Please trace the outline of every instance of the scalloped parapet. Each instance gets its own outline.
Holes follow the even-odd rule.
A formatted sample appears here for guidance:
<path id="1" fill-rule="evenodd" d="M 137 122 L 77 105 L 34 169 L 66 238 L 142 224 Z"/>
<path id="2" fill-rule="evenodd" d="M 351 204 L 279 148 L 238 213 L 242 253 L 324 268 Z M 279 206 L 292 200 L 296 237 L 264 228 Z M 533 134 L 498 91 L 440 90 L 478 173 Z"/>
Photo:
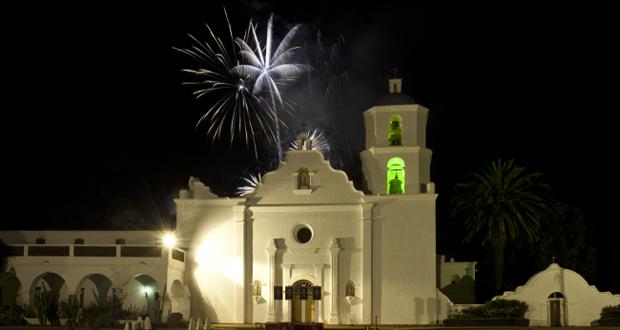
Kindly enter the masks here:
<path id="1" fill-rule="evenodd" d="M 191 199 L 215 199 L 220 197 L 213 193 L 212 193 L 209 187 L 203 184 L 198 178 L 194 177 L 190 177 L 188 185 L 189 186 L 190 196 Z"/>
<path id="2" fill-rule="evenodd" d="M 281 162 L 278 169 L 264 175 L 253 196 L 250 204 L 261 205 L 272 205 L 319 204 L 345 204 L 362 203 L 364 194 L 356 189 L 348 178 L 345 172 L 333 169 L 329 162 L 325 160 L 320 152 L 315 150 L 307 151 L 292 151 L 287 154 L 285 161 Z M 306 175 L 304 170 L 300 172 L 304 167 L 308 170 L 309 180 L 300 179 L 298 175 Z"/>

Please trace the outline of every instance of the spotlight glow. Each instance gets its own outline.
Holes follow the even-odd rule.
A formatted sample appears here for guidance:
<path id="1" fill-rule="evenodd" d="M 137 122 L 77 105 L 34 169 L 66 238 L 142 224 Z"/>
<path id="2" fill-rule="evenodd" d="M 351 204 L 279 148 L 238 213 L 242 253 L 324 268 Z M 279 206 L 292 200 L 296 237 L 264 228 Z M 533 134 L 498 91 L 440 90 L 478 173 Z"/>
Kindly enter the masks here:
<path id="1" fill-rule="evenodd" d="M 164 236 L 162 241 L 164 246 L 168 248 L 171 248 L 175 246 L 176 244 L 176 238 L 174 234 L 172 233 L 166 233 Z"/>

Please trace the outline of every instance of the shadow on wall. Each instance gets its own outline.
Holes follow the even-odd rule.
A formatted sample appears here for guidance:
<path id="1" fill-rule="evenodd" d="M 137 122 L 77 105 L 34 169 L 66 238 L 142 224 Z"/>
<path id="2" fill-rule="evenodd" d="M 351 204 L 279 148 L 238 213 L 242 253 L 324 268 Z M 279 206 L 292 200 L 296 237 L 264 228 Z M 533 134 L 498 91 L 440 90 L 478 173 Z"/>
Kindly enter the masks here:
<path id="1" fill-rule="evenodd" d="M 422 317 L 424 313 L 424 300 L 421 298 L 415 298 L 414 301 L 415 321 L 416 324 L 421 324 L 422 322 Z"/>
<path id="2" fill-rule="evenodd" d="M 440 289 L 453 303 L 458 304 L 475 304 L 475 298 L 476 284 L 474 279 L 470 276 L 467 275 L 455 280 L 450 284 Z"/>
<path id="3" fill-rule="evenodd" d="M 189 279 L 185 279 L 191 293 L 191 298 L 190 315 L 184 315 L 184 318 L 188 320 L 192 317 L 194 318 L 199 317 L 205 317 L 204 312 L 205 310 L 207 314 L 206 317 L 212 322 L 216 322 L 218 321 L 216 313 L 214 309 L 208 305 L 199 288 L 196 277 L 192 275 Z M 191 265 L 190 269 L 186 270 L 186 274 L 194 274 L 194 270 L 198 268 L 199 264 L 195 261 L 187 257 L 187 262 Z"/>
<path id="4" fill-rule="evenodd" d="M 415 322 L 418 324 L 435 324 L 439 323 L 442 318 L 445 318 L 448 313 L 448 306 L 449 302 L 446 298 L 443 302 L 441 298 L 436 298 L 430 297 L 425 299 L 426 301 L 422 298 L 414 298 L 414 306 Z"/>

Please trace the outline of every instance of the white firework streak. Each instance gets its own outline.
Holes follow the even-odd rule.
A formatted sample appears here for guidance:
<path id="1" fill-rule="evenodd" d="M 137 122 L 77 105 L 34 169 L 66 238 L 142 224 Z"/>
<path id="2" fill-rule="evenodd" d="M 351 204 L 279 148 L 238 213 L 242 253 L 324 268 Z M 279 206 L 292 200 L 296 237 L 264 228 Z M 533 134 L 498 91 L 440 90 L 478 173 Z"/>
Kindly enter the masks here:
<path id="1" fill-rule="evenodd" d="M 260 173 L 256 176 L 250 173 L 249 177 L 243 179 L 247 185 L 238 187 L 236 192 L 237 196 L 245 196 L 252 193 L 256 190 L 258 183 L 260 183 L 262 178 Z"/>
<path id="2" fill-rule="evenodd" d="M 254 86 L 252 92 L 255 95 L 261 95 L 265 93 L 269 96 L 276 117 L 275 122 L 279 156 L 281 160 L 280 131 L 280 121 L 277 117 L 277 107 L 278 105 L 285 109 L 283 99 L 278 85 L 283 85 L 285 81 L 294 80 L 306 67 L 305 65 L 288 63 L 295 51 L 299 47 L 289 47 L 291 42 L 301 25 L 295 25 L 285 36 L 272 55 L 272 43 L 273 15 L 271 15 L 268 21 L 265 49 L 263 49 L 256 33 L 256 28 L 254 24 L 250 24 L 250 28 L 254 42 L 255 47 L 253 49 L 245 40 L 238 38 L 235 39 L 240 49 L 240 54 L 242 58 L 248 64 L 242 64 L 236 65 L 233 69 L 234 72 L 244 77 L 248 77 L 254 81 Z"/>
<path id="3" fill-rule="evenodd" d="M 235 53 L 235 44 L 228 16 L 224 9 L 230 37 L 230 48 L 227 48 L 220 38 L 215 35 L 209 25 L 205 24 L 210 36 L 209 40 L 203 42 L 189 33 L 188 35 L 194 44 L 188 48 L 172 48 L 196 60 L 201 67 L 197 69 L 187 69 L 181 70 L 195 76 L 198 80 L 183 83 L 198 86 L 193 95 L 198 99 L 207 95 L 215 95 L 219 98 L 204 114 L 197 122 L 196 128 L 203 124 L 207 125 L 207 134 L 212 136 L 213 142 L 219 139 L 223 131 L 229 130 L 231 145 L 236 133 L 243 136 L 246 144 L 252 143 L 255 155 L 258 159 L 256 140 L 255 136 L 258 131 L 262 131 L 269 141 L 278 141 L 276 133 L 271 127 L 270 123 L 278 118 L 275 111 L 270 105 L 252 92 L 253 87 L 247 85 L 247 77 L 237 72 L 233 69 L 238 62 Z M 244 39 L 236 39 L 242 40 L 246 39 L 252 26 L 251 22 Z"/>
<path id="4" fill-rule="evenodd" d="M 319 129 L 313 129 L 309 131 L 308 138 L 311 142 L 312 150 L 316 150 L 320 152 L 324 155 L 330 151 L 330 146 L 328 141 L 323 131 Z M 290 144 L 289 151 L 296 150 L 300 149 L 295 138 Z"/>

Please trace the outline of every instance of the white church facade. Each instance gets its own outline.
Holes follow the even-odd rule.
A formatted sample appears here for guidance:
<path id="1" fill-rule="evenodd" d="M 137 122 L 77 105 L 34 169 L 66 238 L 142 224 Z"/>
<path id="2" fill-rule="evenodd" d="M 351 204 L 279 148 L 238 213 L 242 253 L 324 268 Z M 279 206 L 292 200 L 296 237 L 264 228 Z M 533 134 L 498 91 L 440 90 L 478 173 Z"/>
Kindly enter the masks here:
<path id="1" fill-rule="evenodd" d="M 163 247 L 158 232 L 75 232 L 0 232 L 0 237 L 13 251 L 9 266 L 21 283 L 20 302 L 27 303 L 42 286 L 58 291 L 62 299 L 76 294 L 86 301 L 93 300 L 93 294 L 108 295 L 121 293 L 135 304 L 152 313 L 161 312 L 163 321 L 172 312 L 182 313 L 185 319 L 201 317 L 215 323 L 247 323 L 285 321 L 320 322 L 328 324 L 434 324 L 447 317 L 451 303 L 437 288 L 436 241 L 436 195 L 430 176 L 431 151 L 426 147 L 426 128 L 429 110 L 401 93 L 401 79 L 390 79 L 390 94 L 364 113 L 366 146 L 361 156 L 368 194 L 358 191 L 343 171 L 333 169 L 320 152 L 312 149 L 311 142 L 299 141 L 300 149 L 289 152 L 276 170 L 264 175 L 253 193 L 239 198 L 218 197 L 197 179 L 191 178 L 188 189 L 182 189 L 177 200 L 177 247 Z"/>
<path id="2" fill-rule="evenodd" d="M 191 179 L 189 190 L 182 192 L 177 200 L 177 236 L 193 262 L 188 264 L 185 279 L 190 285 L 193 314 L 205 313 L 212 322 L 241 323 L 287 321 L 316 321 L 331 324 L 432 324 L 446 317 L 451 302 L 436 288 L 435 204 L 437 196 L 430 178 L 431 151 L 425 145 L 428 110 L 400 92 L 401 79 L 391 79 L 389 95 L 364 113 L 366 148 L 361 155 L 369 195 L 355 189 L 344 172 L 333 169 L 318 151 L 305 148 L 289 152 L 276 171 L 265 174 L 254 192 L 242 198 L 219 198 L 198 180 Z"/>

